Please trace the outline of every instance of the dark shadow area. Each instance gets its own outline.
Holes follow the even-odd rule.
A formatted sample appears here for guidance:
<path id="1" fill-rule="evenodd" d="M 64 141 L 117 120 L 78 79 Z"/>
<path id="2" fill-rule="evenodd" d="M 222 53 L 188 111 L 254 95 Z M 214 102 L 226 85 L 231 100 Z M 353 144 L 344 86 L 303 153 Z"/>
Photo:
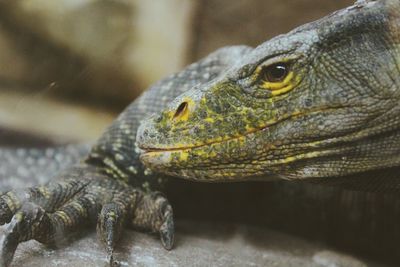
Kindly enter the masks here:
<path id="1" fill-rule="evenodd" d="M 337 187 L 306 183 L 286 182 L 253 182 L 226 184 L 215 184 L 193 183 L 174 179 L 169 186 L 170 193 L 168 197 L 172 203 L 176 217 L 201 221 L 237 222 L 245 224 L 267 227 L 295 235 L 313 241 L 320 242 L 340 251 L 354 253 L 358 256 L 380 262 L 398 265 L 400 261 L 400 250 L 397 245 L 400 241 L 400 233 L 398 225 L 400 218 L 400 199 L 394 194 L 386 194 L 345 190 Z M 259 242 L 259 238 L 250 238 L 248 242 Z M 212 239 L 214 235 L 208 237 Z"/>

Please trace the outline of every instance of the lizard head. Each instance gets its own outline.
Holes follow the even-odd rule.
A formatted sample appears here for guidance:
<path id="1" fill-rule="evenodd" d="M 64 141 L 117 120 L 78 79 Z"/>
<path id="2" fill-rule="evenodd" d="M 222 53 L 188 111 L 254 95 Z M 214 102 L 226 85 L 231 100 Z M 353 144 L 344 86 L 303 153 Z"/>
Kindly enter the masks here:
<path id="1" fill-rule="evenodd" d="M 307 24 L 286 34 L 276 37 L 245 53 L 217 77 L 207 83 L 199 84 L 177 98 L 163 111 L 144 121 L 139 129 L 137 141 L 143 152 L 140 159 L 151 169 L 172 175 L 207 181 L 239 180 L 281 176 L 294 179 L 335 176 L 364 171 L 370 169 L 399 164 L 400 139 L 399 135 L 400 111 L 399 39 L 393 29 L 398 28 L 400 8 L 396 1 L 368 2 L 340 11 L 319 21 Z M 388 5 L 396 6 L 389 10 Z"/>

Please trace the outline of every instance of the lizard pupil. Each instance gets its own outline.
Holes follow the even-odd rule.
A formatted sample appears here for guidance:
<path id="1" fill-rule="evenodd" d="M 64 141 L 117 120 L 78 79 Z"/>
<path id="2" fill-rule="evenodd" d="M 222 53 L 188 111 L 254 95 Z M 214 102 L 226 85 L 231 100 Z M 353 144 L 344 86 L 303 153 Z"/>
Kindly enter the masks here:
<path id="1" fill-rule="evenodd" d="M 264 68 L 263 73 L 263 80 L 267 81 L 268 82 L 280 82 L 284 80 L 288 74 L 288 68 L 286 64 L 284 63 L 277 63 Z"/>

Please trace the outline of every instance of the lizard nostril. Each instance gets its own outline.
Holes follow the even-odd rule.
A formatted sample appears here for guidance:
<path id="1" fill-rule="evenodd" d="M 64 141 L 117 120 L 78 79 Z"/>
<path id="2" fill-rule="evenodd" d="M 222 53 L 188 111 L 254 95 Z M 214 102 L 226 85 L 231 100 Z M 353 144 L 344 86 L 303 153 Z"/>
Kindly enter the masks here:
<path id="1" fill-rule="evenodd" d="M 172 117 L 175 119 L 183 119 L 183 120 L 187 119 L 188 113 L 189 112 L 188 107 L 188 102 L 182 102 L 178 107 L 175 112 L 174 116 Z"/>

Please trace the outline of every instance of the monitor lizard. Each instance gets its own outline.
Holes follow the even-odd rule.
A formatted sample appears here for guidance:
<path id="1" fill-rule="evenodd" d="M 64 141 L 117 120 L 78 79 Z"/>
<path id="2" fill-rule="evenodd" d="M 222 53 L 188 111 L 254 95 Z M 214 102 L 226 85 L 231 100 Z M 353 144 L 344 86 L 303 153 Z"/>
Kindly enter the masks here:
<path id="1" fill-rule="evenodd" d="M 114 248 L 125 226 L 157 232 L 165 249 L 172 249 L 174 240 L 174 225 L 172 208 L 163 192 L 168 180 L 173 177 L 209 182 L 225 182 L 282 179 L 339 185 L 350 189 L 396 193 L 399 185 L 396 167 L 400 166 L 400 105 L 399 47 L 400 39 L 400 0 L 364 0 L 319 20 L 303 25 L 286 34 L 278 36 L 256 47 L 240 46 L 224 47 L 179 72 L 164 79 L 149 88 L 122 113 L 89 150 L 87 146 L 69 149 L 75 151 L 71 161 L 65 151 L 42 150 L 32 155 L 23 150 L 0 150 L 0 158 L 3 165 L 2 175 L 9 175 L 19 167 L 20 176 L 32 167 L 39 176 L 38 160 L 43 160 L 45 166 L 52 158 L 51 181 L 43 185 L 5 192 L 0 196 L 0 225 L 7 224 L 5 233 L 0 240 L 0 266 L 9 266 L 19 243 L 33 239 L 45 244 L 56 244 L 66 236 L 85 226 L 97 226 L 98 237 L 105 246 L 110 264 L 114 264 L 113 254 Z M 380 170 L 386 175 L 377 177 Z"/>

